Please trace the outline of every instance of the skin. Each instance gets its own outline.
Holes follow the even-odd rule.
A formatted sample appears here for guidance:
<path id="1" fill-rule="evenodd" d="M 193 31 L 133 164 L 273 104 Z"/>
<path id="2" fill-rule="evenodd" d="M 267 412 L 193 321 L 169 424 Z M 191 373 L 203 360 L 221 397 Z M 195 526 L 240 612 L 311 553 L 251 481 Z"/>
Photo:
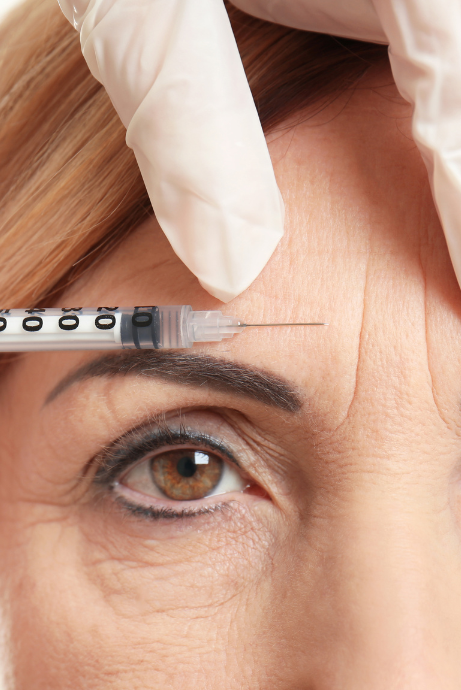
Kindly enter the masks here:
<path id="1" fill-rule="evenodd" d="M 231 340 L 197 346 L 194 350 L 263 369 L 288 381 L 301 398 L 302 407 L 294 413 L 207 386 L 189 387 L 145 376 L 101 377 L 77 383 L 44 408 L 44 399 L 61 378 L 101 353 L 39 353 L 26 355 L 6 373 L 0 390 L 2 474 L 0 486 L 0 550 L 4 615 L 11 657 L 10 672 L 18 690 L 85 689 L 315 690 L 456 690 L 461 686 L 461 524 L 460 495 L 461 297 L 432 201 L 423 164 L 410 135 L 409 107 L 399 98 L 386 67 L 372 71 L 357 89 L 309 121 L 270 135 L 270 150 L 287 208 L 286 235 L 266 269 L 245 293 L 224 307 L 208 295 L 175 256 L 154 220 L 142 227 L 65 297 L 64 304 L 190 304 L 199 309 L 219 309 L 252 322 L 327 320 L 329 327 L 249 330 Z M 114 502 L 111 491 L 92 487 L 94 457 L 117 437 L 139 424 L 153 423 L 162 414 L 174 425 L 179 418 L 229 445 L 254 489 L 205 500 L 228 508 L 192 518 L 156 521 L 130 515 Z"/>

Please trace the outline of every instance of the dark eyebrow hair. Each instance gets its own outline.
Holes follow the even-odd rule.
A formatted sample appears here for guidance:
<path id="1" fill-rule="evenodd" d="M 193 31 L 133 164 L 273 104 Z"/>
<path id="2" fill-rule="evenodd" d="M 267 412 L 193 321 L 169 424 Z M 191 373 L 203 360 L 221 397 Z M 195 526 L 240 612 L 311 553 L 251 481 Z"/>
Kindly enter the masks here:
<path id="1" fill-rule="evenodd" d="M 106 354 L 87 363 L 68 374 L 54 387 L 45 400 L 45 405 L 50 403 L 76 382 L 96 377 L 109 377 L 133 375 L 141 375 L 160 379 L 177 384 L 196 387 L 205 386 L 218 391 L 223 391 L 245 397 L 285 411 L 296 412 L 301 408 L 301 400 L 294 388 L 284 379 L 258 368 L 202 354 L 186 354 L 170 351 L 146 350 L 129 350 L 113 354 Z"/>

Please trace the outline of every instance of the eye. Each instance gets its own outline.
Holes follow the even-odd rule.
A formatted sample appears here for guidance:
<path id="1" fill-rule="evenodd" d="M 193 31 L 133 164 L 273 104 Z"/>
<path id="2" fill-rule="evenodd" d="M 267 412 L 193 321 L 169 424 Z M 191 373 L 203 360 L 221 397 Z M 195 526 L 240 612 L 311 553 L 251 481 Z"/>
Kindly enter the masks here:
<path id="1" fill-rule="evenodd" d="M 123 493 L 123 487 L 147 496 L 175 501 L 195 501 L 208 497 L 238 491 L 243 491 L 248 483 L 235 468 L 217 454 L 206 449 L 189 448 L 185 447 L 175 449 L 165 448 L 138 463 L 127 471 L 117 482 L 119 488 Z"/>
<path id="2" fill-rule="evenodd" d="M 233 504 L 232 500 L 226 500 L 225 495 L 239 493 L 260 498 L 267 498 L 266 494 L 242 468 L 234 447 L 222 437 L 222 420 L 218 418 L 220 433 L 215 435 L 186 424 L 183 417 L 179 426 L 166 425 L 163 421 L 135 428 L 117 439 L 92 460 L 97 467 L 93 482 L 100 492 L 110 492 L 119 505 L 131 514 L 139 517 L 151 519 L 184 518 L 213 512 L 219 507 Z M 197 415 L 193 421 L 196 427 L 203 424 L 202 417 Z M 214 502 L 209 499 L 217 496 L 223 497 Z M 205 423 L 209 423 L 209 413 Z"/>

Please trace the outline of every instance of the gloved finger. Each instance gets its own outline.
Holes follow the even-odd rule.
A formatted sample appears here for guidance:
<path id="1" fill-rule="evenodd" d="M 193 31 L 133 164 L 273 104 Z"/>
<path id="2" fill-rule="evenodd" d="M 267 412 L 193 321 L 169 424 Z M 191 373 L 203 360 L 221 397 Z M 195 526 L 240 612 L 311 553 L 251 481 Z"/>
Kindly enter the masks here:
<path id="1" fill-rule="evenodd" d="M 388 42 L 373 4 L 372 0 L 231 0 L 233 5 L 246 12 L 262 19 L 295 28 L 330 34 L 378 43 L 384 43 Z"/>
<path id="2" fill-rule="evenodd" d="M 414 106 L 412 129 L 414 139 L 422 155 L 428 170 L 435 203 L 441 220 L 450 254 L 458 281 L 461 284 L 461 4 L 450 0 L 440 0 L 436 3 L 429 0 L 374 0 L 377 13 L 390 44 L 390 61 L 396 84 L 402 96 Z"/>
<path id="3" fill-rule="evenodd" d="M 83 54 L 94 76 L 104 85 L 127 131 L 127 143 L 134 151 L 157 218 L 176 253 L 197 277 L 204 288 L 223 301 L 229 301 L 248 287 L 267 263 L 283 233 L 283 203 L 276 182 L 266 143 L 226 12 L 220 0 L 59 0 L 64 13 L 80 32 Z"/>

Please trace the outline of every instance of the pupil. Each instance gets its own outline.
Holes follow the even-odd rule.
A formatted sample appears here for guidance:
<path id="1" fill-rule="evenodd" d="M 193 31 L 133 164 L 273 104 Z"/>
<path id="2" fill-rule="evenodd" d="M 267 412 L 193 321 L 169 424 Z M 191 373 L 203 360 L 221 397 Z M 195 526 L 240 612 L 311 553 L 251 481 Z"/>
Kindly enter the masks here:
<path id="1" fill-rule="evenodd" d="M 190 456 L 183 456 L 178 460 L 177 467 L 177 472 L 183 477 L 188 478 L 192 477 L 195 473 L 197 469 L 194 458 Z"/>

